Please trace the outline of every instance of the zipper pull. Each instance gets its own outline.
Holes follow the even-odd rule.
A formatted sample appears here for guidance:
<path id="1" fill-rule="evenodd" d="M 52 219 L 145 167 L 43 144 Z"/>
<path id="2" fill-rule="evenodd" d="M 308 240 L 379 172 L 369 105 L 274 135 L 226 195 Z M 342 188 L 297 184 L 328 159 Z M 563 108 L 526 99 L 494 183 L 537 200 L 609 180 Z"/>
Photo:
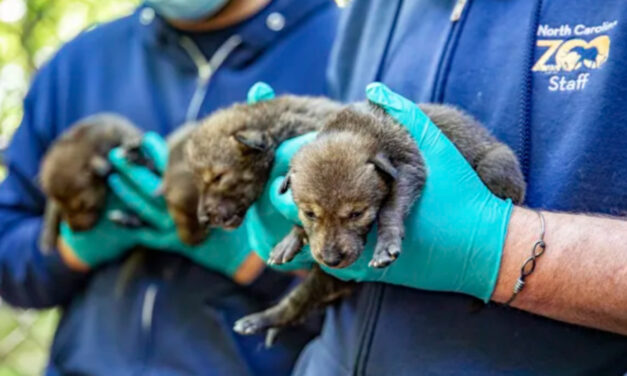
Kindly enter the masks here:
<path id="1" fill-rule="evenodd" d="M 220 67 L 230 54 L 242 43 L 242 38 L 236 34 L 230 37 L 219 47 L 211 58 L 207 60 L 202 52 L 193 40 L 186 36 L 181 37 L 179 42 L 182 47 L 188 54 L 196 66 L 198 75 L 197 80 L 197 86 L 189 105 L 186 116 L 186 121 L 188 122 L 196 120 L 207 92 L 207 88 L 212 76 Z"/>
<path id="2" fill-rule="evenodd" d="M 205 63 L 198 66 L 198 78 L 200 83 L 204 85 L 208 82 L 210 78 L 213 73 L 213 69 L 209 63 Z"/>
<path id="3" fill-rule="evenodd" d="M 466 6 L 467 2 L 467 0 L 457 0 L 457 1 L 454 7 L 450 16 L 450 20 L 451 22 L 455 22 L 459 20 Z"/>
<path id="4" fill-rule="evenodd" d="M 336 5 L 340 8 L 344 8 L 346 7 L 350 4 L 351 0 L 335 0 Z"/>

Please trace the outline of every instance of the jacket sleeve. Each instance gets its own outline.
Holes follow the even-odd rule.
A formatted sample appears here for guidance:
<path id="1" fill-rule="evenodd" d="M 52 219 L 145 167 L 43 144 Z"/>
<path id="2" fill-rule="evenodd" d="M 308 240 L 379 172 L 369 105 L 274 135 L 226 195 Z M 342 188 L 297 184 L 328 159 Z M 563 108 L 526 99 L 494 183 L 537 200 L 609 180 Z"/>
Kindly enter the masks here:
<path id="1" fill-rule="evenodd" d="M 40 160 L 51 140 L 55 138 L 59 128 L 56 102 L 61 94 L 56 91 L 54 69 L 48 65 L 38 74 L 24 103 L 24 114 L 22 122 L 3 157 L 7 171 L 6 179 L 0 183 L 0 297 L 9 304 L 27 308 L 41 308 L 66 304 L 87 279 L 87 274 L 72 271 L 64 264 L 56 250 L 44 255 L 38 247 L 38 239 L 43 220 L 45 200 L 37 182 Z"/>

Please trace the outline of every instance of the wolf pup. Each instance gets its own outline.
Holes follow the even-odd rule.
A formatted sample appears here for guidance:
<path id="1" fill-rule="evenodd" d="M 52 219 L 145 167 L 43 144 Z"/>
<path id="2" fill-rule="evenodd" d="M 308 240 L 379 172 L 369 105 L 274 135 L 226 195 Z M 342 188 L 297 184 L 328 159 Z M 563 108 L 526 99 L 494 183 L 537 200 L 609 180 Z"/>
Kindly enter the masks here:
<path id="1" fill-rule="evenodd" d="M 248 209 L 261 195 L 273 164 L 275 150 L 282 141 L 320 128 L 326 120 L 341 109 L 340 105 L 327 99 L 309 97 L 283 96 L 275 99 L 250 105 L 237 104 L 216 112 L 203 120 L 192 134 L 185 148 L 185 159 L 194 176 L 199 191 L 198 216 L 201 225 L 207 227 L 236 228 L 241 224 Z"/>
<path id="2" fill-rule="evenodd" d="M 367 234 L 376 220 L 378 224 L 378 239 L 370 265 L 374 267 L 386 267 L 399 256 L 404 229 L 403 221 L 412 203 L 420 195 L 426 176 L 424 163 L 414 141 L 405 129 L 374 104 L 360 103 L 347 107 L 326 123 L 315 140 L 301 149 L 292 159 L 289 173 L 281 188 L 284 192 L 290 185 L 304 228 L 295 227 L 286 238 L 273 249 L 269 261 L 278 265 L 291 260 L 307 239 L 315 260 L 330 267 L 345 267 L 353 263 L 360 255 L 364 247 Z M 450 106 L 429 104 L 419 106 L 457 147 L 492 192 L 502 198 L 511 198 L 516 204 L 523 201 L 525 184 L 517 159 L 512 151 L 493 137 L 473 118 Z M 306 280 L 275 306 L 262 312 L 247 316 L 236 323 L 234 329 L 241 334 L 252 334 L 262 330 L 278 328 L 300 322 L 312 307 L 324 305 L 332 297 L 344 294 L 352 286 L 315 269 Z"/>
<path id="3" fill-rule="evenodd" d="M 377 243 L 370 266 L 379 268 L 387 266 L 400 255 L 404 229 L 404 220 L 413 202 L 421 193 L 426 177 L 425 167 L 415 142 L 405 129 L 374 104 L 360 103 L 346 108 L 324 126 L 315 141 L 302 148 L 292 159 L 290 170 L 281 188 L 284 193 L 290 185 L 304 230 L 297 226 L 272 252 L 269 261 L 274 264 L 282 264 L 292 259 L 298 253 L 305 237 L 309 242 L 312 254 L 317 261 L 330 267 L 345 267 L 353 263 L 360 255 L 365 245 L 366 236 L 376 220 L 378 227 Z M 430 104 L 423 104 L 419 106 L 457 147 L 489 189 L 498 197 L 511 199 L 518 204 L 524 199 L 525 184 L 517 159 L 512 151 L 493 137 L 471 117 L 450 106 Z"/>
<path id="4" fill-rule="evenodd" d="M 84 118 L 68 129 L 52 146 L 44 156 L 41 167 L 40 180 L 42 188 L 48 199 L 46 205 L 43 228 L 40 237 L 40 247 L 45 252 L 50 251 L 56 246 L 60 221 L 65 220 L 73 231 L 87 230 L 96 224 L 105 203 L 107 188 L 106 178 L 111 169 L 108 159 L 108 154 L 111 149 L 126 143 L 138 143 L 141 138 L 141 132 L 126 119 L 117 115 L 103 113 Z"/>
<path id="5" fill-rule="evenodd" d="M 208 235 L 207 227 L 200 224 L 197 213 L 199 194 L 192 172 L 188 167 L 184 159 L 184 148 L 195 128 L 195 124 L 187 124 L 177 129 L 166 139 L 169 152 L 168 163 L 163 176 L 163 184 L 162 188 L 168 211 L 174 220 L 179 237 L 183 243 L 190 245 L 196 245 L 202 242 Z"/>

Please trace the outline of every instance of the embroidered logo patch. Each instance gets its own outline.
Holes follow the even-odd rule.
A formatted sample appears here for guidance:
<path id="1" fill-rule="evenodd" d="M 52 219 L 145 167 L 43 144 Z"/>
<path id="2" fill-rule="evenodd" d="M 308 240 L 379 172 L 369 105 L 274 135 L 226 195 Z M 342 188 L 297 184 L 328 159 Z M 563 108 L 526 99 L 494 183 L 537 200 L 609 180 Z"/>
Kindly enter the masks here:
<path id="1" fill-rule="evenodd" d="M 539 57 L 532 68 L 533 72 L 542 72 L 550 75 L 548 86 L 548 91 L 575 91 L 584 90 L 589 79 L 591 71 L 602 67 L 609 60 L 611 43 L 609 32 L 617 26 L 618 21 L 608 21 L 596 26 L 588 26 L 581 24 L 573 26 L 566 24 L 555 27 L 548 25 L 539 25 L 537 32 L 537 46 L 540 50 Z"/>

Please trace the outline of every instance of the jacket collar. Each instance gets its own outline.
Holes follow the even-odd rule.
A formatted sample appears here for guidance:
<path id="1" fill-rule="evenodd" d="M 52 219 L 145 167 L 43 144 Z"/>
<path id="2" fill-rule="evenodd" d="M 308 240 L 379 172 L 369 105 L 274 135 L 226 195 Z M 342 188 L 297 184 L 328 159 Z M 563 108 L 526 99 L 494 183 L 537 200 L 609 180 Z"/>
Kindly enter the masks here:
<path id="1" fill-rule="evenodd" d="M 267 6 L 254 16 L 232 27 L 234 33 L 239 34 L 242 39 L 242 43 L 238 48 L 237 53 L 228 59 L 225 65 L 237 65 L 250 59 L 271 45 L 277 40 L 289 33 L 301 23 L 319 11 L 329 6 L 334 6 L 330 0 L 273 0 Z M 181 50 L 178 41 L 182 33 L 172 27 L 151 8 L 144 4 L 137 8 L 132 17 L 137 27 L 143 43 L 148 47 L 154 47 L 164 49 L 177 55 L 184 54 Z M 225 34 L 219 32 L 206 32 L 206 38 L 218 37 Z M 216 51 L 203 51 L 207 58 Z"/>

